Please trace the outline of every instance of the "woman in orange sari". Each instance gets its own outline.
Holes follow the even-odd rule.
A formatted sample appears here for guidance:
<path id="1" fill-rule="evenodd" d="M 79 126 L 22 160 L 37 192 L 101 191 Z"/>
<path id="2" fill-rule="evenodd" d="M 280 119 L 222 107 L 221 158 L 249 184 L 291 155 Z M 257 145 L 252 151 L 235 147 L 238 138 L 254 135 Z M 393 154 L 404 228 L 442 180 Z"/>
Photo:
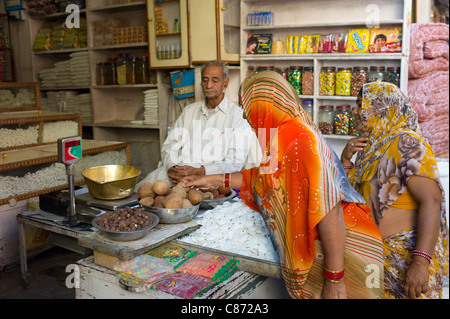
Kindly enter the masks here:
<path id="1" fill-rule="evenodd" d="M 381 237 L 376 226 L 370 216 L 370 210 L 364 203 L 364 199 L 349 184 L 344 169 L 335 153 L 331 150 L 315 125 L 301 108 L 299 99 L 293 87 L 281 76 L 274 72 L 261 72 L 245 79 L 243 84 L 242 104 L 246 118 L 257 134 L 264 155 L 261 166 L 231 174 L 187 177 L 185 186 L 208 187 L 212 185 L 222 185 L 240 189 L 240 196 L 244 203 L 262 214 L 278 255 L 285 285 L 292 298 L 383 298 L 383 266 Z"/>

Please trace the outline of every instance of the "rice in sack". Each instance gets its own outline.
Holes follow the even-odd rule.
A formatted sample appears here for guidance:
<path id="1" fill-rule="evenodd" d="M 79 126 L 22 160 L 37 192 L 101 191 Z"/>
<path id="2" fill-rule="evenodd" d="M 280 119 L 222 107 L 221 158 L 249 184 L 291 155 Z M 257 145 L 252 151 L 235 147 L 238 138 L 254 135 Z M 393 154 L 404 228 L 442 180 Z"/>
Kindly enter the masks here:
<path id="1" fill-rule="evenodd" d="M 224 274 L 228 273 L 232 267 L 236 262 L 235 258 L 230 258 L 223 256 L 219 256 L 207 253 L 200 253 L 185 262 L 177 268 L 177 271 L 183 273 L 187 273 L 209 278 L 216 280 L 223 278 Z"/>
<path id="2" fill-rule="evenodd" d="M 165 278 L 152 286 L 152 290 L 153 289 L 161 291 L 187 299 L 190 299 L 194 297 L 198 294 L 207 289 L 213 284 L 213 280 L 209 278 L 202 277 L 191 274 L 181 273 L 177 273 Z"/>
<path id="3" fill-rule="evenodd" d="M 146 286 L 148 286 L 164 277 L 175 273 L 174 266 L 165 260 L 152 256 L 144 254 L 136 257 L 130 260 L 122 261 L 116 264 L 114 270 L 118 272 L 118 276 L 119 280 L 142 282 Z"/>
<path id="4" fill-rule="evenodd" d="M 348 35 L 346 49 L 346 53 L 368 53 L 369 46 L 370 42 L 370 29 L 350 29 Z"/>

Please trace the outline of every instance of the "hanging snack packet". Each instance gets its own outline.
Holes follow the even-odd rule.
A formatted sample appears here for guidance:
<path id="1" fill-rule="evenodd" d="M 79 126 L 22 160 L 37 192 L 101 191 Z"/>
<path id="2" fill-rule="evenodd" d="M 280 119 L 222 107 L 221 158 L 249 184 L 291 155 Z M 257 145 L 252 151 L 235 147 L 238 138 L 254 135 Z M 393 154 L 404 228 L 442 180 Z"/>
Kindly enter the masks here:
<path id="1" fill-rule="evenodd" d="M 130 260 L 122 261 L 116 264 L 114 268 L 115 271 L 119 272 L 119 279 L 127 277 L 126 274 L 135 277 L 138 281 L 142 280 L 147 286 L 154 282 L 159 280 L 164 277 L 171 274 L 175 273 L 174 266 L 166 261 L 162 259 L 148 255 L 144 254 L 134 258 Z"/>
<path id="2" fill-rule="evenodd" d="M 402 49 L 402 28 L 398 28 L 384 29 L 376 28 L 372 28 L 371 31 L 369 50 L 369 52 L 374 53 L 400 53 Z"/>
<path id="3" fill-rule="evenodd" d="M 332 48 L 332 53 L 344 53 L 346 52 L 347 40 L 347 33 L 338 33 L 334 34 L 331 34 Z"/>
<path id="4" fill-rule="evenodd" d="M 209 278 L 215 280 L 222 277 L 224 273 L 228 271 L 229 267 L 235 262 L 234 258 L 230 258 L 223 256 L 217 256 L 212 254 L 206 253 L 200 253 L 191 258 L 178 267 L 177 270 L 179 272 L 192 274 Z"/>
<path id="5" fill-rule="evenodd" d="M 175 268 L 187 260 L 196 255 L 196 252 L 181 247 L 175 246 L 168 246 L 164 245 L 156 248 L 147 253 L 148 254 L 158 258 L 160 258 L 172 264 Z"/>
<path id="6" fill-rule="evenodd" d="M 312 34 L 314 35 L 309 35 L 308 38 L 307 42 L 306 51 L 305 53 L 318 53 L 318 48 L 319 44 L 320 34 Z"/>
<path id="7" fill-rule="evenodd" d="M 325 35 L 321 35 L 319 38 L 318 53 L 331 53 L 332 51 L 332 36 L 331 34 L 327 34 Z"/>
<path id="8" fill-rule="evenodd" d="M 346 50 L 346 53 L 368 53 L 369 44 L 370 40 L 370 29 L 350 29 L 348 35 Z"/>
<path id="9" fill-rule="evenodd" d="M 152 290 L 153 289 L 161 291 L 187 299 L 191 299 L 203 291 L 208 287 L 214 283 L 212 279 L 185 273 L 177 273 L 172 275 L 165 278 L 152 286 Z"/>

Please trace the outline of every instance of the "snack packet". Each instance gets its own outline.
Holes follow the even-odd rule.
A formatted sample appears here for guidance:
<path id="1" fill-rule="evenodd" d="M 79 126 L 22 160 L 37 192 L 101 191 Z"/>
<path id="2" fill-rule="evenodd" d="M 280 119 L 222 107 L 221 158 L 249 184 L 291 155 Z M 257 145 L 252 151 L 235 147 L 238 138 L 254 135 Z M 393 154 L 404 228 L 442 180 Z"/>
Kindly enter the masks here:
<path id="1" fill-rule="evenodd" d="M 346 50 L 346 53 L 368 53 L 368 51 L 370 40 L 370 29 L 350 29 L 348 35 Z"/>
<path id="2" fill-rule="evenodd" d="M 372 28 L 370 38 L 369 52 L 374 53 L 400 53 L 402 49 L 402 27 L 385 29 L 376 28 Z"/>
<path id="3" fill-rule="evenodd" d="M 181 247 L 171 246 L 160 246 L 147 253 L 148 254 L 158 258 L 160 258 L 172 264 L 175 268 L 187 260 L 196 255 L 196 252 Z"/>
<path id="4" fill-rule="evenodd" d="M 172 275 L 165 278 L 152 286 L 152 290 L 153 289 L 161 291 L 187 299 L 191 299 L 203 291 L 213 283 L 212 279 L 199 276 L 191 274 L 181 273 L 177 273 Z"/>
<path id="5" fill-rule="evenodd" d="M 318 48 L 319 44 L 320 34 L 313 34 L 308 36 L 307 44 L 305 53 L 318 53 Z"/>
<path id="6" fill-rule="evenodd" d="M 332 51 L 332 36 L 331 34 L 327 34 L 325 35 L 321 35 L 319 38 L 318 53 L 331 53 Z"/>
<path id="7" fill-rule="evenodd" d="M 332 53 L 344 53 L 346 52 L 347 40 L 347 33 L 338 33 L 334 34 L 331 34 L 332 48 Z"/>
<path id="8" fill-rule="evenodd" d="M 118 272 L 119 279 L 123 279 L 133 277 L 132 279 L 136 279 L 137 282 L 143 281 L 146 286 L 147 286 L 160 279 L 168 275 L 175 273 L 174 266 L 168 262 L 162 259 L 148 255 L 144 254 L 133 258 L 134 259 L 119 262 L 115 265 L 114 270 Z"/>
<path id="9" fill-rule="evenodd" d="M 212 254 L 206 253 L 200 253 L 191 258 L 185 262 L 180 266 L 177 269 L 178 272 L 187 273 L 209 278 L 215 280 L 222 277 L 224 273 L 228 271 L 231 266 L 236 262 L 234 258 L 230 258 L 223 256 L 217 256 Z"/>

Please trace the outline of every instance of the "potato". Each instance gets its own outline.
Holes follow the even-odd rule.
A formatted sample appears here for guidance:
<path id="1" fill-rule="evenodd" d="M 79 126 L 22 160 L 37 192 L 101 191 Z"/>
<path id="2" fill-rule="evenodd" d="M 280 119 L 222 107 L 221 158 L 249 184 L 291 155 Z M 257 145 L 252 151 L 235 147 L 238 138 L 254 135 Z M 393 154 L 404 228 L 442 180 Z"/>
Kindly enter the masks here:
<path id="1" fill-rule="evenodd" d="M 169 195 L 168 195 L 165 201 L 164 207 L 167 208 L 173 209 L 177 209 L 182 207 L 182 203 L 183 199 L 177 194 L 171 194 Z"/>
<path id="2" fill-rule="evenodd" d="M 155 194 L 153 190 L 153 184 L 149 182 L 145 182 L 141 184 L 142 185 L 138 188 L 137 193 L 139 198 L 151 197 L 154 198 L 155 196 Z"/>
<path id="3" fill-rule="evenodd" d="M 231 193 L 231 188 L 227 187 L 220 186 L 220 187 L 217 188 L 217 189 L 219 193 L 224 195 L 227 196 Z"/>
<path id="4" fill-rule="evenodd" d="M 156 195 L 161 195 L 163 196 L 168 194 L 170 189 L 169 183 L 165 180 L 157 180 L 153 185 L 153 191 L 154 191 Z"/>
<path id="5" fill-rule="evenodd" d="M 145 206 L 147 206 L 151 207 L 154 203 L 154 198 L 150 196 L 146 197 L 145 197 L 140 200 L 139 203 Z"/>
<path id="6" fill-rule="evenodd" d="M 204 197 L 204 195 L 200 190 L 192 189 L 188 192 L 188 198 L 190 202 L 194 205 L 196 205 L 202 201 Z"/>
<path id="7" fill-rule="evenodd" d="M 187 192 L 182 188 L 178 186 L 176 186 L 172 188 L 170 194 L 178 194 L 183 199 L 187 198 Z"/>
<path id="8" fill-rule="evenodd" d="M 193 206 L 191 202 L 186 198 L 187 199 L 183 199 L 182 204 L 182 208 L 186 208 L 191 207 Z"/>

